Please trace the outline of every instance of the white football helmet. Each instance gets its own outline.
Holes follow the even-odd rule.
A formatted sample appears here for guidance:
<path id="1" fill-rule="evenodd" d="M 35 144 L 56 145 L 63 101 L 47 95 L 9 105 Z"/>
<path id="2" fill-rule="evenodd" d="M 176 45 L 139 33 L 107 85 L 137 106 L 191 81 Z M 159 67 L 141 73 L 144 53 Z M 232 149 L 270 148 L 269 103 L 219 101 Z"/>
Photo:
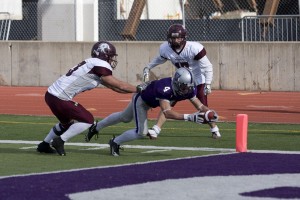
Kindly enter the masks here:
<path id="1" fill-rule="evenodd" d="M 176 95 L 185 96 L 189 94 L 195 90 L 194 80 L 192 72 L 186 68 L 181 68 L 177 69 L 173 77 L 172 82 L 173 89 Z"/>

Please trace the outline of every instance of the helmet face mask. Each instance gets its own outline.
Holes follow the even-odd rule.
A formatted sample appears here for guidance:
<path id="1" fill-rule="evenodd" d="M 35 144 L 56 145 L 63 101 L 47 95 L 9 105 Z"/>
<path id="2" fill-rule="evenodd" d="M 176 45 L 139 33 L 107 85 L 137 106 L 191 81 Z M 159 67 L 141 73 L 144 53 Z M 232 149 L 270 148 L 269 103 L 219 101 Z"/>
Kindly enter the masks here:
<path id="1" fill-rule="evenodd" d="M 168 41 L 170 45 L 173 49 L 177 49 L 181 47 L 181 46 L 184 42 L 185 40 L 183 38 L 177 37 L 172 37 L 168 39 Z"/>
<path id="2" fill-rule="evenodd" d="M 183 97 L 188 95 L 193 92 L 195 88 L 194 85 L 194 79 L 192 73 L 186 68 L 180 68 L 178 69 L 177 69 L 173 77 L 172 82 L 173 89 L 176 95 L 183 96 Z"/>
<path id="3" fill-rule="evenodd" d="M 170 26 L 167 33 L 167 40 L 170 46 L 174 49 L 180 48 L 181 46 L 185 44 L 186 40 L 187 31 L 186 30 L 184 26 L 180 24 L 174 24 Z"/>
<path id="4" fill-rule="evenodd" d="M 91 52 L 91 56 L 95 58 L 99 58 L 99 59 L 107 61 L 111 66 L 114 69 L 117 65 L 117 59 L 116 48 L 111 43 L 104 41 L 100 41 L 93 45 Z"/>
<path id="5" fill-rule="evenodd" d="M 117 59 L 117 55 L 110 57 L 109 61 L 108 61 L 113 69 L 115 69 L 118 63 Z"/>

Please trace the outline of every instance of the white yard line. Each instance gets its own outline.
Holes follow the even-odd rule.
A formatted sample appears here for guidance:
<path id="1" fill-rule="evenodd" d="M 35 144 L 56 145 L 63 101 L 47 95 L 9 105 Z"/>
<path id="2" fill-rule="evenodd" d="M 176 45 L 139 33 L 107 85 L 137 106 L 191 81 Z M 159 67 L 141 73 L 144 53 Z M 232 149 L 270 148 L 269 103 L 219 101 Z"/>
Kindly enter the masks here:
<path id="1" fill-rule="evenodd" d="M 236 150 L 235 149 L 225 148 L 219 148 L 199 147 L 177 147 L 167 146 L 169 147 L 161 146 L 154 146 L 132 145 L 121 145 L 125 148 L 138 149 L 160 150 L 177 150 L 198 151 L 215 151 L 228 152 L 228 153 L 232 152 L 236 152 Z M 91 150 L 107 148 L 110 146 L 108 144 L 88 143 L 73 143 L 69 142 L 71 143 L 65 143 L 65 145 L 71 146 L 92 147 L 84 150 Z M 40 143 L 40 141 L 35 141 L 15 140 L 0 140 L 0 144 L 32 144 L 36 145 Z M 259 153 L 273 153 L 294 154 L 300 154 L 300 151 L 289 151 L 269 150 L 249 150 L 248 148 L 248 152 Z M 22 149 L 31 148 L 35 148 L 36 146 L 32 147 L 22 147 Z"/>

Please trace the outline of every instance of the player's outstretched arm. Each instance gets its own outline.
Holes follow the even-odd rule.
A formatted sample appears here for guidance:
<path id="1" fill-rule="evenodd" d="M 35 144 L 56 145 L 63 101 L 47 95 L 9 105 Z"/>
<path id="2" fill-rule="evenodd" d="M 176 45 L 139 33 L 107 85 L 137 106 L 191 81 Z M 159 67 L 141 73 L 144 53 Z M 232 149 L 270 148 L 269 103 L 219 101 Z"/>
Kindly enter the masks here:
<path id="1" fill-rule="evenodd" d="M 203 122 L 199 122 L 202 123 L 209 123 L 210 126 L 213 127 L 215 126 L 213 124 L 218 121 L 219 116 L 218 115 L 214 110 L 212 110 L 206 106 L 202 104 L 198 98 L 194 98 L 190 99 L 190 101 L 193 105 L 193 106 L 199 111 L 193 114 L 199 116 L 204 119 Z M 197 123 L 199 123 L 198 121 Z"/>
<path id="2" fill-rule="evenodd" d="M 206 106 L 202 107 L 204 106 L 199 102 L 200 103 L 195 103 L 195 107 L 199 108 L 198 109 L 198 111 L 194 113 L 190 114 L 182 114 L 177 112 L 173 110 L 171 110 L 170 102 L 165 100 L 160 100 L 160 106 L 163 113 L 167 119 L 183 120 L 188 121 L 194 122 L 200 124 L 209 123 L 218 121 L 218 116 L 216 112 L 212 110 L 209 110 Z"/>
<path id="3" fill-rule="evenodd" d="M 102 84 L 111 89 L 117 92 L 122 93 L 134 93 L 138 92 L 136 86 L 134 86 L 130 84 L 119 80 L 111 75 L 107 76 L 101 76 Z"/>
<path id="4" fill-rule="evenodd" d="M 165 117 L 167 119 L 184 120 L 184 115 L 175 111 L 171 109 L 170 101 L 166 100 L 160 100 L 160 106 L 161 110 Z"/>
<path id="5" fill-rule="evenodd" d="M 194 97 L 195 98 L 190 99 L 190 101 L 197 110 L 201 112 L 205 112 L 209 110 L 209 108 L 202 104 L 198 98 Z"/>

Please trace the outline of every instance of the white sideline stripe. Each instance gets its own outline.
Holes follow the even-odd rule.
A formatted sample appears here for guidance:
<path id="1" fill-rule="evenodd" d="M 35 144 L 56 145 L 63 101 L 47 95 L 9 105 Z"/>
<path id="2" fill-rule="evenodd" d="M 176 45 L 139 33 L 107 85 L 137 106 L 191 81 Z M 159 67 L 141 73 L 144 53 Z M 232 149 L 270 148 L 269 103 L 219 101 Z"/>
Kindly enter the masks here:
<path id="1" fill-rule="evenodd" d="M 170 151 L 168 150 L 153 150 L 149 151 L 141 152 L 142 153 L 152 153 L 161 152 Z"/>
<path id="2" fill-rule="evenodd" d="M 235 149 L 217 148 L 197 147 L 172 147 L 156 146 L 152 146 L 132 145 L 122 145 L 124 148 L 141 149 L 161 150 L 180 150 L 199 151 L 221 151 L 230 152 L 235 151 Z M 65 143 L 65 145 L 72 146 L 95 147 L 94 148 L 94 149 L 98 147 L 99 148 L 108 148 L 109 146 L 108 144 L 88 143 Z M 0 143 L 5 144 L 36 144 L 36 145 L 40 143 L 40 141 L 33 141 L 15 140 L 0 140 Z"/>
<path id="3" fill-rule="evenodd" d="M 125 148 L 140 149 L 162 150 L 178 150 L 199 151 L 211 151 L 232 152 L 236 152 L 236 150 L 235 149 L 225 148 L 219 148 L 199 147 L 172 147 L 156 146 L 152 146 L 132 145 L 121 145 Z M 98 149 L 107 148 L 110 146 L 108 144 L 88 143 L 65 143 L 65 145 L 72 146 L 95 147 L 93 149 L 100 148 Z M 269 150 L 249 150 L 249 148 L 247 152 L 260 153 L 270 153 L 289 154 L 300 154 L 300 151 L 289 151 Z M 36 145 L 40 143 L 40 141 L 34 141 L 14 140 L 0 140 L 0 144 L 34 144 Z M 27 147 L 22 147 L 25 148 Z"/>

